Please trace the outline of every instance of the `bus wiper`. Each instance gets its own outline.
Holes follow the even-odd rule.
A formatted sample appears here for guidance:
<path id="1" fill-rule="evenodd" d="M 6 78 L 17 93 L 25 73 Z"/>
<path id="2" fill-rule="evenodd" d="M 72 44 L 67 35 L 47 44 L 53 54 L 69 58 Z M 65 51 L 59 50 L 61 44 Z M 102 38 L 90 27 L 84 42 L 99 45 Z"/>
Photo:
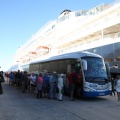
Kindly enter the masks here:
<path id="1" fill-rule="evenodd" d="M 91 82 L 95 80 L 96 78 L 95 76 L 91 81 Z"/>
<path id="2" fill-rule="evenodd" d="M 109 79 L 105 78 L 104 77 L 105 82 L 110 82 Z"/>
<path id="3" fill-rule="evenodd" d="M 105 78 L 98 77 L 94 77 L 91 81 L 91 82 L 95 80 L 98 81 L 110 82 L 109 81 L 109 79 Z M 100 79 L 99 80 L 99 78 L 100 78 Z"/>

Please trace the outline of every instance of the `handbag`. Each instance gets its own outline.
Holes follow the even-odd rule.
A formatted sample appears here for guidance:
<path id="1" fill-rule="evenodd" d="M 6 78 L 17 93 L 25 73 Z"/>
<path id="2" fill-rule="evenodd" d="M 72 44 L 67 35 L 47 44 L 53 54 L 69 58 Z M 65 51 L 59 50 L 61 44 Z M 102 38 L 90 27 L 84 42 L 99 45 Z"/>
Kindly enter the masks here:
<path id="1" fill-rule="evenodd" d="M 59 93 L 59 88 L 57 87 L 56 89 L 56 93 Z"/>

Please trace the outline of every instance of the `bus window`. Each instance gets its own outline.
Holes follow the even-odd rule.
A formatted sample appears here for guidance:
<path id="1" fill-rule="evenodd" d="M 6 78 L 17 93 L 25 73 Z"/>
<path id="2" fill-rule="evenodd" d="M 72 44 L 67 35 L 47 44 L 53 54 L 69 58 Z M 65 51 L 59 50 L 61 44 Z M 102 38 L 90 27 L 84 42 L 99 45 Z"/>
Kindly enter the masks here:
<path id="1" fill-rule="evenodd" d="M 71 73 L 71 65 L 67 65 L 67 73 Z"/>

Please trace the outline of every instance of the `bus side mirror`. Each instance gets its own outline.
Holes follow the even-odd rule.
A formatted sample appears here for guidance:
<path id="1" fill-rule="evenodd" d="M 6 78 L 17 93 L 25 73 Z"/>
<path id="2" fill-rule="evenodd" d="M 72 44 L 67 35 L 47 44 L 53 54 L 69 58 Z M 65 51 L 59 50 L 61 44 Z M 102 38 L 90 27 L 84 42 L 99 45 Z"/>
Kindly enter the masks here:
<path id="1" fill-rule="evenodd" d="M 82 62 L 83 70 L 87 70 L 87 61 L 82 59 Z"/>

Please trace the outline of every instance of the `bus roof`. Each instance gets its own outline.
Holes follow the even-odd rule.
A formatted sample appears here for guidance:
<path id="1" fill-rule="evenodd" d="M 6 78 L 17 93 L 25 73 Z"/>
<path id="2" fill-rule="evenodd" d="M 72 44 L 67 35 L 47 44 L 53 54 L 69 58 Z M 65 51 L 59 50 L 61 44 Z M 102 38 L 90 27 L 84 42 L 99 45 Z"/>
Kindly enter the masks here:
<path id="1" fill-rule="evenodd" d="M 102 58 L 102 56 L 92 53 L 85 51 L 81 51 L 79 52 L 75 52 L 63 54 L 55 56 L 42 60 L 34 61 L 29 64 L 33 64 L 41 62 L 41 63 L 46 62 L 57 60 L 68 59 L 80 59 L 82 57 L 89 56 L 93 57 L 97 57 Z"/>

